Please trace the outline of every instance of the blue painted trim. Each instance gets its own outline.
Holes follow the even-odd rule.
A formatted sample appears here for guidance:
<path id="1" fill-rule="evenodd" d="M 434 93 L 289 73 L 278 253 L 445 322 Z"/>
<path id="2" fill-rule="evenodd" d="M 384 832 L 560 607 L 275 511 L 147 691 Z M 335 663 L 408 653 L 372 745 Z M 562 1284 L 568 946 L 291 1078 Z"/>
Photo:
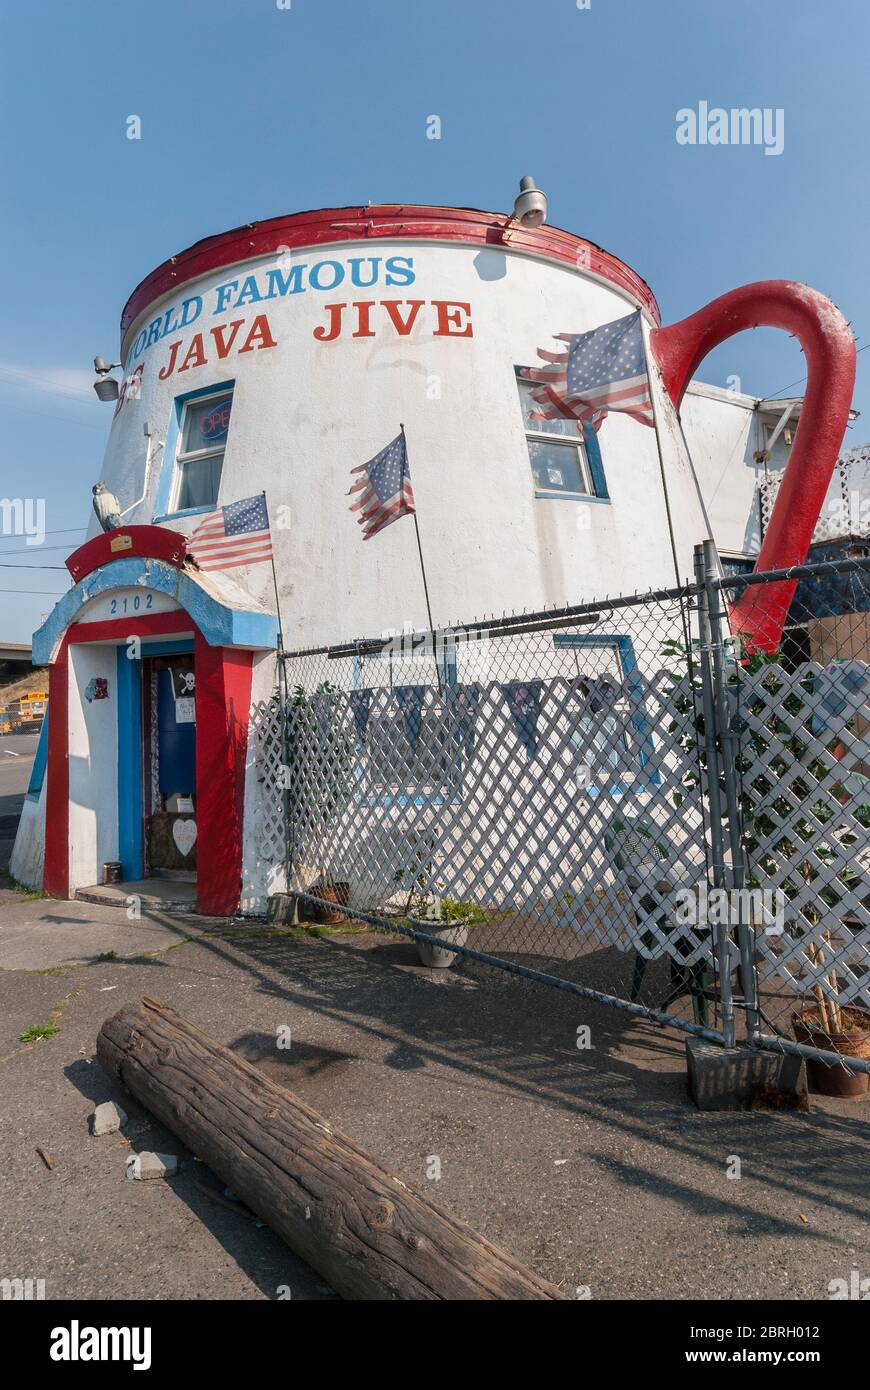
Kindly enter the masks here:
<path id="1" fill-rule="evenodd" d="M 648 721 L 643 711 L 643 682 L 638 667 L 632 638 L 620 633 L 597 633 L 593 634 L 556 634 L 553 639 L 555 648 L 577 646 L 593 647 L 606 646 L 617 648 L 624 678 L 635 711 L 631 721 L 638 736 L 639 763 L 641 771 L 650 764 L 654 755 L 654 746 Z M 661 774 L 653 765 L 645 780 L 633 783 L 627 788 L 611 787 L 611 792 L 648 791 L 653 787 L 661 786 Z M 593 792 L 599 789 L 589 788 Z"/>
<path id="2" fill-rule="evenodd" d="M 26 795 L 28 799 L 34 800 L 38 798 L 41 792 L 47 763 L 48 743 L 48 725 L 49 713 L 47 709 L 41 726 Z"/>
<path id="3" fill-rule="evenodd" d="M 177 452 L 185 404 L 192 400 L 213 394 L 219 394 L 234 390 L 235 379 L 192 391 L 175 398 L 171 409 L 156 496 L 153 519 L 154 523 L 194 515 L 214 510 L 214 506 L 171 512 L 170 503 L 175 475 Z"/>
<path id="4" fill-rule="evenodd" d="M 121 863 L 121 879 L 127 882 L 135 882 L 143 878 L 142 736 L 141 661 L 129 658 L 127 647 L 118 647 L 116 659 L 118 771 L 118 857 Z"/>
<path id="5" fill-rule="evenodd" d="M 458 750 L 459 775 L 458 786 L 460 794 L 450 798 L 440 796 L 430 797 L 385 794 L 381 796 L 364 796 L 359 792 L 354 793 L 357 803 L 375 806 L 389 807 L 394 805 L 405 807 L 411 804 L 419 806 L 431 805 L 460 804 L 461 798 L 462 751 Z M 456 646 L 455 641 L 444 644 L 442 648 L 443 660 L 440 666 L 440 674 L 445 685 L 455 685 L 457 675 Z M 356 652 L 352 658 L 352 672 L 351 685 L 353 690 L 360 690 L 362 680 L 362 658 Z M 357 782 L 362 781 L 362 771 L 357 763 L 355 777 Z M 373 692 L 387 687 L 372 687 Z"/>
<path id="6" fill-rule="evenodd" d="M 38 666 L 50 664 L 66 629 L 77 620 L 80 611 L 88 601 L 101 594 L 120 588 L 137 586 L 166 594 L 174 598 L 189 615 L 209 645 L 271 651 L 277 647 L 278 628 L 277 617 L 269 613 L 228 607 L 208 593 L 193 575 L 158 560 L 131 557 L 116 560 L 96 570 L 63 595 L 42 626 L 33 636 L 33 663 Z"/>
<path id="7" fill-rule="evenodd" d="M 594 498 L 583 494 L 548 490 L 535 488 L 535 499 L 554 500 L 558 498 L 605 501 L 610 501 L 609 494 L 597 433 L 587 422 L 579 432 L 585 452 L 594 491 Z M 530 370 L 520 365 L 514 365 L 515 379 L 519 382 L 523 381 L 523 372 Z M 571 437 L 566 435 L 552 435 L 563 443 L 571 441 Z M 541 428 L 536 432 L 546 436 L 547 432 L 542 422 Z M 528 437 L 529 430 L 524 418 L 523 422 L 524 432 Z"/>
<path id="8" fill-rule="evenodd" d="M 602 501 L 609 501 L 609 495 L 598 438 L 594 430 L 584 426 L 583 433 L 583 441 L 595 493 L 597 498 Z"/>
<path id="9" fill-rule="evenodd" d="M 142 642 L 142 654 L 143 658 L 147 657 L 191 653 L 195 652 L 195 639 L 180 638 L 173 640 L 169 638 L 162 640 L 153 641 L 143 637 Z"/>
<path id="10" fill-rule="evenodd" d="M 216 506 L 203 506 L 196 508 L 192 508 L 188 510 L 155 515 L 153 519 L 153 524 L 161 524 L 165 522 L 178 519 L 182 519 L 208 513 L 215 510 Z"/>
<path id="11" fill-rule="evenodd" d="M 548 491 L 535 488 L 535 499 L 572 501 L 576 503 L 612 505 L 609 497 L 601 497 L 593 495 L 562 491 Z"/>

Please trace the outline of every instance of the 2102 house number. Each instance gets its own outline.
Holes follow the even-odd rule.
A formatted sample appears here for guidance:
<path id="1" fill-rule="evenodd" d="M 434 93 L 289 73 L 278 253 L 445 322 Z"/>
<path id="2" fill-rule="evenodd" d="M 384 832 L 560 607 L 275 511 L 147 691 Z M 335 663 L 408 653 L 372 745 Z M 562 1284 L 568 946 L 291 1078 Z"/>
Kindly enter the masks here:
<path id="1" fill-rule="evenodd" d="M 113 598 L 110 604 L 110 614 L 115 615 L 125 615 L 132 612 L 147 611 L 153 607 L 153 593 L 144 595 L 135 595 L 131 597 L 124 597 L 123 599 Z"/>

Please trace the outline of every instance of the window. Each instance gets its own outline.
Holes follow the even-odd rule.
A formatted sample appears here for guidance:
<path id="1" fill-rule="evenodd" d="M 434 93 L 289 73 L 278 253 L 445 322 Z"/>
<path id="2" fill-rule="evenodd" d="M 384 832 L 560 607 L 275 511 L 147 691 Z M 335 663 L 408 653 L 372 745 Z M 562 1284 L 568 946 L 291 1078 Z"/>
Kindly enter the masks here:
<path id="1" fill-rule="evenodd" d="M 644 791 L 660 783 L 645 706 L 644 684 L 638 670 L 632 640 L 622 634 L 589 636 L 564 634 L 554 637 L 554 649 L 562 656 L 564 673 L 575 678 L 571 736 L 574 790 L 582 794 L 618 793 Z"/>
<path id="2" fill-rule="evenodd" d="M 176 462 L 174 492 L 171 505 L 173 513 L 216 506 L 231 413 L 232 391 L 209 396 L 192 398 L 183 403 Z"/>
<path id="3" fill-rule="evenodd" d="M 582 436 L 578 422 L 566 419 L 542 420 L 531 418 L 540 407 L 532 398 L 534 383 L 525 381 L 516 376 L 531 467 L 537 497 L 581 496 L 608 497 L 598 444 L 594 431 L 584 429 Z M 525 369 L 516 367 L 517 373 Z"/>
<path id="4" fill-rule="evenodd" d="M 755 567 L 757 557 L 750 555 L 722 552 L 719 553 L 721 569 L 724 577 L 736 577 L 746 574 L 751 574 Z"/>
<path id="5" fill-rule="evenodd" d="M 366 693 L 368 702 L 365 738 L 360 743 L 361 756 L 357 766 L 357 796 L 374 804 L 440 803 L 445 799 L 456 798 L 461 790 L 462 748 L 445 720 L 445 691 L 456 684 L 455 654 L 449 646 L 439 658 L 437 681 L 431 651 L 413 649 L 406 638 L 387 642 L 383 650 L 354 658 L 353 690 Z"/>

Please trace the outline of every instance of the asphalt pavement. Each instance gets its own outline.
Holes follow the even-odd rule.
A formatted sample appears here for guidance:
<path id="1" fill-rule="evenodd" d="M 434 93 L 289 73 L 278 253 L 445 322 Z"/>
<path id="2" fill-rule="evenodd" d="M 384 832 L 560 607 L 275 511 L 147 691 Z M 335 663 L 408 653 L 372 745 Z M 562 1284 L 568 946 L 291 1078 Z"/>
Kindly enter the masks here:
<path id="1" fill-rule="evenodd" d="M 104 1077 L 93 1054 L 104 1018 L 147 993 L 165 999 L 198 1026 L 301 1097 L 394 1172 L 578 1299 L 826 1299 L 830 1280 L 870 1275 L 867 1186 L 870 1104 L 814 1100 L 810 1112 L 701 1113 L 686 1098 L 683 1042 L 672 1033 L 468 961 L 446 972 L 421 968 L 412 944 L 369 932 L 318 939 L 292 931 L 148 913 L 132 924 L 122 909 L 36 900 L 0 890 L 0 1192 L 0 1276 L 46 1279 L 46 1298 L 276 1299 L 282 1287 L 301 1300 L 333 1297 L 320 1278 L 224 1192 L 179 1141 Z M 183 1160 L 177 1178 L 145 1184 L 125 1180 L 126 1157 L 145 1148 L 175 1153 Z M 96 1139 L 87 1132 L 95 1102 L 118 1099 L 130 1116 L 125 1132 Z M 577 1027 L 590 1025 L 592 1047 L 578 1050 Z M 21 1040 L 46 1024 L 58 1030 L 39 1042 Z M 50 1170 L 36 1152 L 41 1146 L 52 1156 Z"/>
<path id="2" fill-rule="evenodd" d="M 29 780 L 38 740 L 38 734 L 10 734 L 0 736 L 0 869 L 8 867 L 20 815 Z"/>

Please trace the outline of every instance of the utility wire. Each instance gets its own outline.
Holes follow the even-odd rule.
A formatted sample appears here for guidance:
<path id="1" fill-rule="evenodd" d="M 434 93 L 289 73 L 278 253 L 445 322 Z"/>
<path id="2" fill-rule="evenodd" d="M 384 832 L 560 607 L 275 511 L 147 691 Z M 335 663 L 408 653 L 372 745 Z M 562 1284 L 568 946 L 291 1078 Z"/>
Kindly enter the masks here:
<path id="1" fill-rule="evenodd" d="M 68 528 L 57 528 L 45 531 L 44 535 L 79 533 L 87 530 L 87 527 L 81 526 Z M 10 534 L 5 536 L 0 537 L 0 540 L 16 540 L 20 537 L 14 534 Z"/>
<path id="2" fill-rule="evenodd" d="M 773 393 L 763 398 L 765 399 L 773 399 L 793 387 L 801 384 L 807 380 L 806 374 L 801 378 L 787 385 Z M 870 347 L 870 342 L 862 347 L 857 349 L 856 355 Z"/>
<path id="3" fill-rule="evenodd" d="M 16 549 L 4 550 L 0 549 L 0 556 L 4 555 L 17 555 L 22 554 L 31 555 L 37 550 L 41 553 L 46 553 L 60 550 L 64 551 L 68 551 L 68 543 L 46 547 L 40 546 L 23 547 Z"/>

